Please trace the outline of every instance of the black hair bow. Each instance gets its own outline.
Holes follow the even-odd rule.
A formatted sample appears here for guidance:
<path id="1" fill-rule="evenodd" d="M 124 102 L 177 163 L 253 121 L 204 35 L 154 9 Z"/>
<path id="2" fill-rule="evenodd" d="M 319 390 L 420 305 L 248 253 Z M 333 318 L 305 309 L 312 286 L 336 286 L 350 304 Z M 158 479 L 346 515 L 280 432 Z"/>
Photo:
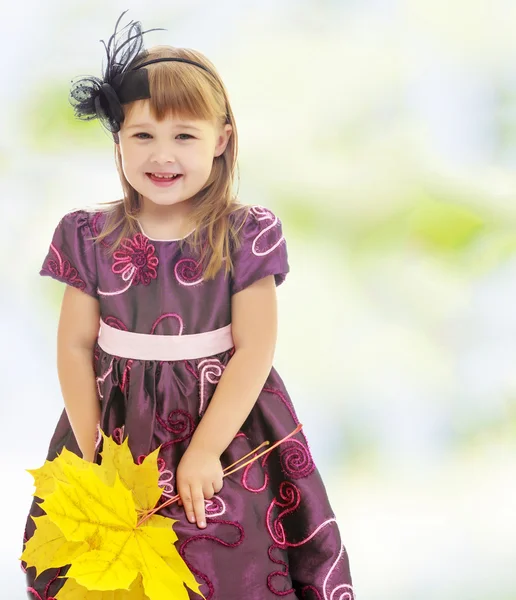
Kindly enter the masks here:
<path id="1" fill-rule="evenodd" d="M 151 31 L 164 30 L 160 28 L 142 31 L 141 23 L 132 21 L 118 33 L 118 27 L 121 20 L 127 11 L 124 11 L 117 20 L 114 32 L 107 44 L 102 40 L 107 56 L 107 62 L 104 72 L 103 79 L 93 76 L 86 76 L 73 81 L 69 99 L 74 109 L 75 116 L 82 120 L 89 120 L 98 118 L 107 130 L 114 134 L 120 131 L 120 126 L 124 119 L 124 114 L 122 106 L 124 102 L 149 97 L 148 90 L 148 82 L 144 70 L 131 72 L 131 95 L 124 94 L 124 87 L 125 75 L 136 58 L 145 55 L 143 43 L 143 35 Z"/>

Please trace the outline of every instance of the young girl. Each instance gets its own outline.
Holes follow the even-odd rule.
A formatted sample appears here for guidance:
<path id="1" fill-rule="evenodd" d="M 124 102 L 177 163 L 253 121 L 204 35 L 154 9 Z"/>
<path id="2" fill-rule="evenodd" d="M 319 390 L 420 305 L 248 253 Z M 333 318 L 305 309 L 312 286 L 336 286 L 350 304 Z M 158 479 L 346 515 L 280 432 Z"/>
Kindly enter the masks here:
<path id="1" fill-rule="evenodd" d="M 40 273 L 66 283 L 58 330 L 58 371 L 65 407 L 50 443 L 47 460 L 53 460 L 64 447 L 92 462 L 99 460 L 99 428 L 120 442 L 127 437 L 136 462 L 161 445 L 159 465 L 164 498 L 180 494 L 181 503 L 166 507 L 159 513 L 177 520 L 178 550 L 201 585 L 201 591 L 208 600 L 260 600 L 273 599 L 350 600 L 354 599 L 347 557 L 327 495 L 302 431 L 264 457 L 223 480 L 223 469 L 265 442 L 282 440 L 299 424 L 285 385 L 272 365 L 276 335 L 276 286 L 283 282 L 289 269 L 280 220 L 267 208 L 240 205 L 231 193 L 237 154 L 237 131 L 227 92 L 213 64 L 197 51 L 162 46 L 144 51 L 140 23 L 132 23 L 112 36 L 106 47 L 108 62 L 103 79 L 84 78 L 72 85 L 71 98 L 79 118 L 99 118 L 113 136 L 116 162 L 124 193 L 123 199 L 93 211 L 79 210 L 66 214 L 58 225 Z M 36 577 L 31 567 L 26 569 L 30 599 L 51 600 L 62 586 L 66 569 L 48 570 Z M 25 541 L 34 534 L 34 521 L 28 516 Z M 36 498 L 29 514 L 43 515 Z"/>

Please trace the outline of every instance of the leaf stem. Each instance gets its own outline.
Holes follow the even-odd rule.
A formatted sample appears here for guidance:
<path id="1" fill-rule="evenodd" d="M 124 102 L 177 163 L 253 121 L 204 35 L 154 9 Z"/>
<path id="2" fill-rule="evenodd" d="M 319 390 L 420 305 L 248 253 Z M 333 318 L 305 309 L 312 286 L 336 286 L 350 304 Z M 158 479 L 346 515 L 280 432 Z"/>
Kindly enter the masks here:
<path id="1" fill-rule="evenodd" d="M 278 446 L 293 436 L 300 432 L 302 428 L 302 424 L 298 424 L 295 430 L 259 454 L 243 463 L 249 456 L 258 451 L 264 446 L 268 446 L 270 442 L 266 441 L 243 457 L 224 469 L 224 478 L 234 473 L 257 460 L 261 457 L 269 453 Z M 140 527 L 144 523 L 153 515 L 161 509 L 171 505 L 179 500 L 181 496 L 177 495 L 148 511 L 146 511 L 138 522 L 136 527 Z"/>

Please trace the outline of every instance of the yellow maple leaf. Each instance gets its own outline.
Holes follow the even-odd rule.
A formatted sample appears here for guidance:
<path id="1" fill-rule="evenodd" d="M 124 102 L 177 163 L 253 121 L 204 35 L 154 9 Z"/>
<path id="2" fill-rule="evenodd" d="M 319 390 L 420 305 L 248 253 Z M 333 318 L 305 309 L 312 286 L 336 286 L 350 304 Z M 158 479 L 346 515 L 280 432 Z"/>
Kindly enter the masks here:
<path id="1" fill-rule="evenodd" d="M 159 452 L 159 447 L 145 458 L 141 465 L 135 465 L 129 446 L 127 437 L 120 446 L 111 438 L 103 434 L 102 467 L 100 475 L 108 485 L 113 485 L 115 473 L 117 472 L 123 484 L 132 492 L 137 509 L 144 510 L 152 509 L 161 497 L 162 491 L 156 484 L 160 475 L 157 463 L 157 459 Z"/>
<path id="2" fill-rule="evenodd" d="M 39 517 L 33 517 L 36 527 L 35 533 L 28 541 L 20 559 L 35 567 L 37 575 L 46 570 L 52 568 L 59 568 L 66 564 L 68 564 L 77 556 L 89 549 L 87 544 L 83 542 L 67 541 L 60 529 L 51 521 L 47 515 Z"/>
<path id="3" fill-rule="evenodd" d="M 176 521 L 154 514 L 140 524 L 140 516 L 154 507 L 162 492 L 158 484 L 157 450 L 140 465 L 135 465 L 127 443 L 118 445 L 105 435 L 102 465 L 93 464 L 63 452 L 53 462 L 32 473 L 44 503 L 40 504 L 46 515 L 42 518 L 35 518 L 36 532 L 28 543 L 22 556 L 29 566 L 38 566 L 38 570 L 71 564 L 67 574 L 67 583 L 57 595 L 58 600 L 91 598 L 79 590 L 106 596 L 91 596 L 92 599 L 117 598 L 114 593 L 130 593 L 139 577 L 144 590 L 138 597 L 159 600 L 165 597 L 188 600 L 187 587 L 201 596 L 199 585 L 179 554 L 175 545 L 177 536 L 172 527 Z M 45 544 L 53 556 L 44 558 Z M 132 596 L 120 596 L 120 600 L 133 599 Z"/>
<path id="4" fill-rule="evenodd" d="M 88 590 L 79 584 L 73 579 L 69 578 L 58 594 L 58 600 L 149 600 L 145 594 L 142 581 L 141 576 L 138 576 L 131 586 L 130 590 L 119 590 L 106 592 L 102 591 Z"/>
<path id="5" fill-rule="evenodd" d="M 67 464 L 77 469 L 86 469 L 93 463 L 89 463 L 65 448 L 62 451 L 58 456 L 59 460 L 45 461 L 44 465 L 38 469 L 26 470 L 33 476 L 36 489 L 33 495 L 40 498 L 44 498 L 55 490 L 55 481 L 67 481 L 62 469 L 63 464 Z M 101 468 L 97 465 L 95 465 L 98 471 Z"/>

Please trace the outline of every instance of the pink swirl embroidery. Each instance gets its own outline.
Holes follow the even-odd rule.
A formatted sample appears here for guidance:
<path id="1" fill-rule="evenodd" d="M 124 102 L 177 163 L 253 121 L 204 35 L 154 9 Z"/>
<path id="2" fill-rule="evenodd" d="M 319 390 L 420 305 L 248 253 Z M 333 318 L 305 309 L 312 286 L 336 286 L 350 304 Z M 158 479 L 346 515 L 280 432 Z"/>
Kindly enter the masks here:
<path id="1" fill-rule="evenodd" d="M 131 272 L 131 275 L 127 275 L 125 280 L 128 280 L 130 276 L 134 285 L 141 283 L 146 286 L 150 284 L 151 280 L 157 278 L 157 268 L 159 261 L 155 253 L 155 249 L 148 239 L 140 233 L 136 233 L 132 240 L 129 238 L 124 238 L 120 245 L 120 249 L 114 252 L 115 261 L 112 266 L 112 272 L 118 274 L 122 274 L 123 279 L 126 273 Z"/>
<path id="2" fill-rule="evenodd" d="M 344 547 L 342 546 L 339 554 L 336 560 L 330 569 L 325 579 L 323 584 L 324 600 L 356 600 L 352 586 L 348 584 L 342 584 L 338 585 L 329 592 L 327 588 L 331 576 L 342 556 L 344 552 Z"/>
<path id="3" fill-rule="evenodd" d="M 205 508 L 206 516 L 211 518 L 220 517 L 226 513 L 226 504 L 219 495 L 215 495 L 210 499 L 205 501 Z"/>
<path id="4" fill-rule="evenodd" d="M 336 526 L 336 519 L 332 518 L 325 521 L 321 524 L 306 538 L 298 542 L 289 542 L 286 537 L 285 529 L 281 521 L 287 515 L 295 511 L 301 503 L 301 494 L 299 489 L 294 485 L 285 481 L 280 486 L 280 500 L 274 498 L 267 511 L 267 528 L 271 537 L 276 545 L 281 548 L 294 548 L 299 547 L 307 543 L 315 537 L 319 531 L 330 525 Z M 330 568 L 323 582 L 323 596 L 324 600 L 354 600 L 354 595 L 352 586 L 348 584 L 340 584 L 329 590 L 329 581 L 344 553 L 344 546 L 341 546 L 339 555 Z M 276 506 L 282 509 L 274 520 L 271 517 Z M 305 589 L 311 588 L 311 586 L 307 586 Z M 319 594 L 317 598 L 322 598 Z"/>
<path id="5" fill-rule="evenodd" d="M 272 230 L 279 225 L 279 220 L 275 215 L 265 208 L 260 206 L 254 206 L 249 210 L 257 219 L 259 221 L 272 221 L 269 225 L 260 231 L 253 241 L 252 246 L 252 251 L 254 255 L 259 257 L 268 255 L 281 245 L 286 240 L 282 234 L 272 245 L 273 246 L 267 247 L 267 241 L 264 248 L 259 249 L 258 245 L 264 236 L 267 236 L 268 232 Z"/>
<path id="6" fill-rule="evenodd" d="M 185 258 L 178 261 L 175 266 L 174 271 L 177 280 L 181 285 L 188 286 L 193 286 L 197 285 L 203 281 L 202 272 L 202 265 L 198 262 L 191 258 Z"/>
<path id="7" fill-rule="evenodd" d="M 311 456 L 307 448 L 297 440 L 293 439 L 286 442 L 281 446 L 280 459 L 282 468 L 285 475 L 293 479 L 303 478 L 309 476 L 315 469 L 315 465 Z"/>
<path id="8" fill-rule="evenodd" d="M 268 550 L 268 555 L 270 560 L 274 563 L 283 566 L 283 571 L 275 571 L 269 574 L 267 578 L 267 583 L 269 590 L 273 593 L 278 596 L 286 596 L 294 592 L 294 589 L 292 588 L 285 590 L 278 590 L 273 584 L 273 579 L 278 577 L 289 578 L 290 575 L 289 570 L 288 563 L 280 559 L 275 558 L 272 553 L 272 551 L 280 548 L 277 546 L 271 546 Z"/>
<path id="9" fill-rule="evenodd" d="M 284 443 L 280 452 L 280 461 L 284 474 L 292 479 L 298 479 L 308 477 L 315 469 L 315 464 L 308 450 L 302 443 L 295 439 L 293 439 Z M 271 455 L 267 454 L 261 460 L 261 465 L 264 475 L 264 480 L 262 486 L 253 488 L 249 482 L 250 470 L 258 468 L 258 462 L 250 463 L 243 471 L 241 482 L 243 487 L 247 490 L 253 493 L 259 493 L 263 491 L 267 488 L 269 481 L 269 476 L 266 469 L 266 464 Z"/>
<path id="10" fill-rule="evenodd" d="M 168 498 L 173 498 L 176 494 L 174 486 L 172 482 L 174 478 L 172 471 L 166 468 L 166 463 L 164 459 L 160 457 L 157 461 L 158 469 L 160 474 L 158 480 L 158 486 L 162 488 L 162 496 Z"/>
<path id="11" fill-rule="evenodd" d="M 241 482 L 244 488 L 249 491 L 253 493 L 259 493 L 263 491 L 267 488 L 269 481 L 269 476 L 264 468 L 268 458 L 270 454 L 266 454 L 261 460 L 261 464 L 264 475 L 264 481 L 262 486 L 257 488 L 253 488 L 249 482 L 249 474 L 252 468 L 257 465 L 257 461 L 249 464 L 244 470 L 242 476 Z"/>
<path id="12" fill-rule="evenodd" d="M 110 375 L 113 369 L 113 365 L 114 359 L 113 357 L 110 362 L 110 364 L 107 370 L 103 375 L 96 378 L 97 389 L 98 391 L 99 396 L 101 399 L 104 397 L 101 389 L 101 385 L 99 384 L 104 383 L 104 382 L 108 375 Z"/>
<path id="13" fill-rule="evenodd" d="M 199 378 L 198 374 L 197 374 L 193 368 L 186 359 L 184 362 L 184 364 L 186 369 L 194 378 L 198 380 Z"/>
<path id="14" fill-rule="evenodd" d="M 120 274 L 124 282 L 128 282 L 124 288 L 111 292 L 105 292 L 98 289 L 99 294 L 105 296 L 112 296 L 121 294 L 128 290 L 131 286 L 141 283 L 146 286 L 150 284 L 151 280 L 157 278 L 157 268 L 159 261 L 155 253 L 155 249 L 148 239 L 140 233 L 136 233 L 132 239 L 128 238 L 123 239 L 118 250 L 113 253 L 114 261 L 111 271 L 116 274 Z"/>
<path id="15" fill-rule="evenodd" d="M 301 502 L 301 494 L 299 489 L 293 484 L 287 481 L 285 481 L 280 484 L 279 494 L 281 499 L 274 498 L 267 511 L 267 528 L 275 544 L 282 548 L 286 547 L 290 545 L 287 541 L 285 531 L 281 521 L 283 517 L 295 511 Z M 274 520 L 270 518 L 276 506 L 282 509 Z"/>
<path id="16" fill-rule="evenodd" d="M 94 216 L 91 224 L 94 237 L 98 237 L 100 233 L 97 225 L 100 218 L 103 213 L 101 212 L 97 212 Z M 104 248 L 109 248 L 110 244 L 105 240 L 107 239 L 102 239 L 100 242 L 102 246 L 106 247 Z"/>
<path id="17" fill-rule="evenodd" d="M 299 426 L 299 421 L 293 408 L 287 397 L 284 393 L 279 390 L 272 388 L 264 387 L 262 391 L 268 393 L 270 393 L 276 396 L 281 400 L 285 407 L 289 412 L 295 424 Z M 305 448 L 309 456 L 310 463 L 314 463 L 313 462 L 308 442 L 305 435 L 304 436 L 304 431 L 300 431 L 300 435 L 303 439 Z"/>
<path id="18" fill-rule="evenodd" d="M 160 316 L 154 323 L 151 329 L 151 334 L 154 334 L 156 329 L 161 322 L 162 321 L 167 318 L 174 318 L 178 321 L 179 325 L 179 331 L 177 335 L 182 335 L 183 331 L 184 325 L 182 318 L 178 314 L 174 313 L 165 313 Z"/>
<path id="19" fill-rule="evenodd" d="M 128 359 L 122 375 L 122 380 L 120 384 L 120 389 L 123 393 L 127 389 L 129 384 L 130 378 L 130 373 L 134 360 L 132 359 Z"/>
<path id="20" fill-rule="evenodd" d="M 50 244 L 50 248 L 54 253 L 57 260 L 49 258 L 46 262 L 43 270 L 46 271 L 55 276 L 66 281 L 70 285 L 84 291 L 86 287 L 85 281 L 79 277 L 77 269 L 73 266 L 69 260 L 64 259 L 57 249 L 53 244 Z"/>
<path id="21" fill-rule="evenodd" d="M 125 331 L 129 331 L 126 325 L 118 318 L 114 316 L 107 316 L 104 320 L 105 323 L 111 327 L 121 330 Z"/>
<path id="22" fill-rule="evenodd" d="M 208 593 L 203 592 L 205 596 L 206 600 L 212 600 L 215 592 L 215 589 L 213 584 L 206 575 L 194 567 L 188 560 L 185 555 L 187 547 L 193 542 L 197 542 L 201 540 L 209 540 L 228 548 L 236 548 L 244 541 L 245 537 L 244 529 L 238 522 L 207 518 L 208 525 L 213 524 L 223 524 L 233 526 L 239 531 L 239 538 L 234 542 L 228 542 L 219 537 L 211 535 L 205 534 L 196 535 L 188 538 L 181 545 L 179 550 L 180 554 L 187 565 L 194 575 L 205 582 L 205 584 L 208 588 Z"/>
<path id="23" fill-rule="evenodd" d="M 162 444 L 161 448 L 164 450 L 173 445 L 188 440 L 192 435 L 195 428 L 194 418 L 188 412 L 181 409 L 174 409 L 168 416 L 167 421 L 165 421 L 156 413 L 156 419 L 161 426 L 167 431 L 177 437 Z"/>
<path id="24" fill-rule="evenodd" d="M 217 384 L 219 381 L 225 368 L 221 361 L 215 358 L 210 358 L 204 360 L 199 363 L 200 377 L 200 398 L 199 415 L 201 415 L 207 402 L 206 393 L 206 382 L 213 384 Z"/>
<path id="25" fill-rule="evenodd" d="M 299 479 L 308 476 L 314 472 L 315 468 L 315 464 L 311 455 L 306 438 L 303 432 L 299 433 L 304 440 L 304 444 L 296 439 L 292 439 L 284 443 L 279 451 L 281 464 L 284 474 L 292 479 Z M 271 455 L 267 453 L 261 460 L 261 466 L 264 473 L 264 479 L 263 484 L 259 487 L 252 487 L 249 481 L 251 471 L 258 468 L 258 462 L 251 463 L 244 469 L 241 480 L 242 486 L 249 491 L 253 493 L 259 493 L 265 490 L 269 483 L 269 476 L 265 468 L 268 461 Z M 283 403 L 289 412 L 296 425 L 300 424 L 295 413 L 289 403 L 286 396 L 281 392 L 272 388 L 264 388 L 263 391 L 277 396 Z"/>

